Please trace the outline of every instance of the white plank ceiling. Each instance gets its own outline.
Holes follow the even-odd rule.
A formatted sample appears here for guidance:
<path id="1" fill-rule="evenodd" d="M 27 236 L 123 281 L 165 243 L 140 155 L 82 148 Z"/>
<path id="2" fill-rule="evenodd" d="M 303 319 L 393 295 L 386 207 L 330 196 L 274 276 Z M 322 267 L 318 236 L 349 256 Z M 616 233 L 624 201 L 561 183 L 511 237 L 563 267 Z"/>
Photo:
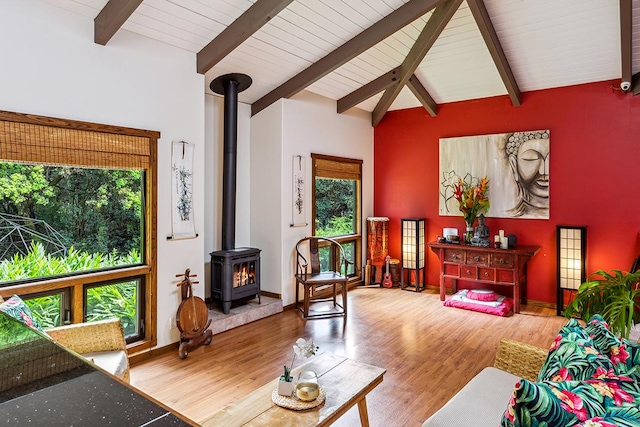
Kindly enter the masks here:
<path id="1" fill-rule="evenodd" d="M 520 92 L 621 78 L 620 5 L 618 0 L 483 0 Z M 251 104 L 282 84 L 409 1 L 405 0 L 294 0 L 288 6 L 207 72 L 203 90 L 211 94 L 208 84 L 217 76 L 228 73 L 245 73 L 253 78 L 253 86 L 239 94 L 239 101 Z M 414 73 L 437 104 L 508 94 L 469 7 L 464 1 Z M 256 0 L 144 0 L 118 31 L 129 31 L 169 44 L 196 54 L 254 4 Z M 400 65 L 430 18 L 429 12 L 309 86 L 305 89 L 336 101 Z M 107 5 L 107 0 L 44 0 L 51 4 L 93 19 Z M 640 0 L 633 0 L 632 53 L 632 73 L 638 73 L 640 67 Z M 406 87 L 395 100 L 390 109 L 402 109 L 422 105 Z M 359 108 L 372 112 L 382 94 L 378 94 L 359 104 Z"/>

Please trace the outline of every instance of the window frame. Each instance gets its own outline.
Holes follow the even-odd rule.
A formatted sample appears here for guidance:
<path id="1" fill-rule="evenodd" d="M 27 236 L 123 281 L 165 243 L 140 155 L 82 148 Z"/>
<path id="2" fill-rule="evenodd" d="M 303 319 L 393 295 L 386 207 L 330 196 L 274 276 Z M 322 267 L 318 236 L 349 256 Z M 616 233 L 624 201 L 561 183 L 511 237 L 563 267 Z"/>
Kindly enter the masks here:
<path id="1" fill-rule="evenodd" d="M 355 224 L 355 233 L 341 236 L 332 236 L 331 238 L 342 245 L 350 243 L 354 243 L 354 274 L 350 275 L 348 284 L 354 284 L 362 281 L 362 166 L 363 160 L 311 153 L 312 165 L 312 222 L 311 226 L 312 235 L 316 236 L 316 178 L 325 178 L 352 179 L 356 181 L 356 198 L 354 218 Z M 328 165 L 329 169 L 324 167 Z"/>
<path id="2" fill-rule="evenodd" d="M 49 128 L 58 128 L 62 131 L 69 131 L 81 136 L 86 134 L 88 139 L 97 133 L 106 134 L 107 138 L 120 141 L 127 138 L 147 138 L 148 145 L 148 161 L 143 168 L 144 237 L 140 265 L 117 267 L 103 271 L 95 271 L 44 279 L 36 279 L 0 287 L 0 296 L 7 298 L 14 294 L 27 296 L 62 289 L 68 289 L 70 294 L 71 323 L 82 323 L 84 319 L 84 286 L 89 285 L 117 281 L 136 280 L 143 276 L 144 288 L 144 335 L 141 340 L 131 343 L 128 347 L 129 353 L 150 349 L 157 344 L 155 319 L 157 311 L 157 235 L 157 154 L 160 132 L 64 119 L 5 111 L 0 110 L 0 121 L 21 125 L 45 126 Z M 100 152 L 88 152 L 88 158 L 78 162 L 65 162 L 70 166 L 92 166 L 91 161 L 100 157 Z M 0 156 L 4 161 L 20 161 L 19 158 Z M 33 156 L 33 152 L 25 153 L 18 152 L 17 156 Z M 3 135 L 0 133 L 0 143 L 3 143 Z M 117 159 L 125 158 L 128 154 L 123 154 Z M 108 149 L 105 153 L 112 154 Z"/>

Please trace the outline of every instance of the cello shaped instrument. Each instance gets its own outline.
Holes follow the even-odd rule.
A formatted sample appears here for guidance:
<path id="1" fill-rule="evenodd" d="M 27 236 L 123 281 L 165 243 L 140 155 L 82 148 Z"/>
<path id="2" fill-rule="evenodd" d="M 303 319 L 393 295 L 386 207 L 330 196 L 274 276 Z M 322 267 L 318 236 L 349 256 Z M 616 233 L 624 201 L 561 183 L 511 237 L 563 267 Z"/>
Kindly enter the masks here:
<path id="1" fill-rule="evenodd" d="M 196 284 L 200 282 L 193 282 L 190 277 L 196 277 L 196 275 L 190 275 L 190 269 L 186 269 L 184 275 L 176 275 L 176 277 L 184 276 L 184 278 L 177 286 L 181 287 L 181 291 L 182 301 L 179 306 L 177 312 L 176 323 L 181 335 L 181 342 L 179 348 L 179 358 L 184 359 L 188 356 L 188 352 L 202 345 L 209 345 L 212 339 L 212 332 L 209 328 L 211 321 L 208 316 L 208 308 L 203 300 L 199 297 L 193 295 L 192 284 Z"/>

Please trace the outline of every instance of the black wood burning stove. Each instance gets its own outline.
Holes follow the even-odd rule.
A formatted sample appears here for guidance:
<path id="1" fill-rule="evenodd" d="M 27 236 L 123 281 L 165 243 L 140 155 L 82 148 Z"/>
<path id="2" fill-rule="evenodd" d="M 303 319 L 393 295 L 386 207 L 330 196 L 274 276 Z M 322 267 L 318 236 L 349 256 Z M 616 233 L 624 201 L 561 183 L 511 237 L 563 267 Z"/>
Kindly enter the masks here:
<path id="1" fill-rule="evenodd" d="M 248 75 L 232 73 L 218 77 L 211 82 L 210 87 L 213 92 L 224 95 L 224 138 L 222 220 L 222 250 L 211 252 L 211 298 L 220 301 L 224 313 L 228 314 L 233 302 L 251 299 L 257 296 L 260 303 L 260 249 L 254 248 L 235 248 L 236 187 L 237 141 L 237 97 L 238 93 L 248 88 L 252 82 Z"/>
<path id="2" fill-rule="evenodd" d="M 260 249 L 252 248 L 234 248 L 236 249 L 216 251 L 211 253 L 212 282 L 211 285 L 211 296 L 220 301 L 225 315 L 229 312 L 232 302 L 242 300 L 252 299 L 257 296 L 260 303 Z"/>

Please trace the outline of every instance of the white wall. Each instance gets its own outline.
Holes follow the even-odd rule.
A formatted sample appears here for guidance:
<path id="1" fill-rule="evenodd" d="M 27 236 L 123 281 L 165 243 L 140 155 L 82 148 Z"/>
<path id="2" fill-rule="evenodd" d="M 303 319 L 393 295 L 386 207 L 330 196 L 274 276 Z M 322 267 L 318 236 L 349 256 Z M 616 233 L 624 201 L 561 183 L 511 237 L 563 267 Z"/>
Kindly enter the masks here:
<path id="1" fill-rule="evenodd" d="M 179 340 L 178 329 L 169 330 L 169 318 L 175 314 L 181 300 L 175 276 L 188 268 L 200 277 L 204 277 L 203 253 L 204 195 L 204 77 L 196 73 L 196 60 L 194 54 L 121 30 L 105 47 L 93 43 L 93 20 L 52 6 L 37 0 L 3 0 L 0 15 L 0 51 L 2 55 L 0 70 L 0 109 L 10 111 L 160 131 L 158 159 L 158 345 L 162 346 Z M 196 144 L 194 172 L 194 212 L 199 238 L 179 241 L 167 241 L 165 237 L 171 234 L 170 198 L 170 171 L 171 143 L 175 140 L 183 140 Z M 193 289 L 197 295 L 204 296 L 203 281 Z"/>
<path id="2" fill-rule="evenodd" d="M 355 109 L 343 114 L 337 114 L 335 101 L 304 91 L 292 98 L 279 101 L 252 118 L 251 127 L 252 169 L 251 185 L 252 195 L 251 237 L 252 245 L 263 249 L 262 279 L 263 289 L 282 294 L 283 304 L 293 304 L 295 297 L 295 285 L 293 279 L 294 244 L 301 238 L 311 234 L 311 222 L 312 208 L 310 202 L 305 205 L 305 214 L 309 225 L 305 227 L 290 227 L 293 198 L 292 189 L 292 157 L 299 154 L 306 158 L 306 200 L 311 201 L 311 153 L 363 159 L 362 199 L 363 207 L 362 220 L 373 215 L 373 132 L 370 113 Z M 366 253 L 365 243 L 363 238 L 363 253 Z"/>
<path id="3" fill-rule="evenodd" d="M 180 299 L 175 276 L 188 268 L 202 280 L 194 288 L 195 294 L 204 297 L 209 285 L 209 252 L 220 249 L 223 98 L 203 95 L 206 82 L 197 72 L 195 54 L 120 30 L 105 47 L 93 43 L 93 19 L 54 7 L 38 0 L 3 0 L 0 16 L 0 50 L 3 54 L 0 70 L 0 109 L 10 111 L 160 131 L 158 165 L 158 347 L 180 340 L 178 330 L 169 328 L 169 319 L 175 315 Z M 370 114 L 358 110 L 340 115 L 335 113 L 335 101 L 304 92 L 291 99 L 280 101 L 251 118 L 249 105 L 239 104 L 236 245 L 262 248 L 262 288 L 282 295 L 284 304 L 293 304 L 294 292 L 291 258 L 293 246 L 300 237 L 310 234 L 310 228 L 290 228 L 292 195 L 291 158 L 299 153 L 307 158 L 307 175 L 311 173 L 310 152 L 363 159 L 363 219 L 373 214 L 373 130 L 370 124 Z M 176 139 L 196 144 L 194 172 L 194 214 L 199 238 L 167 242 L 166 237 L 171 234 L 170 197 L 170 167 L 171 143 Z M 307 204 L 307 217 L 310 222 L 311 206 Z M 312 191 L 308 179 L 307 196 Z"/>

